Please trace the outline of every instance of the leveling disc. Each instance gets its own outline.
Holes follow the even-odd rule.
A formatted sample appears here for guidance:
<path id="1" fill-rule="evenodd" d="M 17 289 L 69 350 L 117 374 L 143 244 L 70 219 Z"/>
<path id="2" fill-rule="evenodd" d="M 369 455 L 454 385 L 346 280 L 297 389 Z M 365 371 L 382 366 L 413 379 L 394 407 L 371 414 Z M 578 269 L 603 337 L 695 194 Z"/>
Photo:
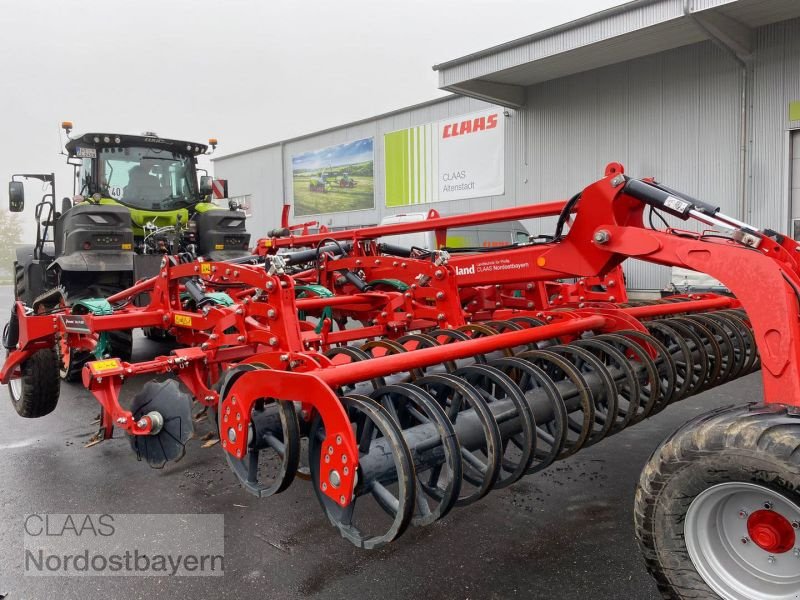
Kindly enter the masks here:
<path id="1" fill-rule="evenodd" d="M 154 433 L 150 435 L 136 435 L 130 436 L 131 445 L 140 460 L 145 460 L 152 468 L 163 468 L 167 461 L 178 461 L 184 456 L 186 443 L 192 435 L 193 429 L 191 411 L 192 397 L 182 390 L 174 379 L 161 382 L 148 382 L 134 398 L 130 410 L 136 420 L 149 415 L 154 421 Z"/>

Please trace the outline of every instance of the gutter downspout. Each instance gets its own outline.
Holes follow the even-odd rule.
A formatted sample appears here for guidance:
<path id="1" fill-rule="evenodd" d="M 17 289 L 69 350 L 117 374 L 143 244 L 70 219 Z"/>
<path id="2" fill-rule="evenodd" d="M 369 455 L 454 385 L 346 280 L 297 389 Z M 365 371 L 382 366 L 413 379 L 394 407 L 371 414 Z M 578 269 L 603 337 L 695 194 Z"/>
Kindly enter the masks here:
<path id="1" fill-rule="evenodd" d="M 684 0 L 683 13 L 688 18 L 711 40 L 716 44 L 740 65 L 742 77 L 741 94 L 740 137 L 739 184 L 739 196 L 738 201 L 739 217 L 743 222 L 748 222 L 747 207 L 747 159 L 748 131 L 750 115 L 750 99 L 749 95 L 751 61 L 749 55 L 746 60 L 741 58 L 737 52 L 724 41 L 706 27 L 694 14 L 691 9 L 691 0 Z"/>
<path id="2" fill-rule="evenodd" d="M 281 175 L 281 227 L 289 227 L 289 211 L 286 207 L 288 203 L 286 197 L 286 176 L 285 153 L 285 142 L 281 141 L 279 145 L 280 149 Z"/>

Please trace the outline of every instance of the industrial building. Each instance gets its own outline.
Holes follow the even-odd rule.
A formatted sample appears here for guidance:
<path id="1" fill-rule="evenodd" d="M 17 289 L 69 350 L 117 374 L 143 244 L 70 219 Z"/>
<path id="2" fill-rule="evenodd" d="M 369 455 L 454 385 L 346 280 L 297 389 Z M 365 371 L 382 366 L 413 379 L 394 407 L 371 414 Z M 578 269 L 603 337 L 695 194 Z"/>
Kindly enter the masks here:
<path id="1" fill-rule="evenodd" d="M 256 236 L 279 224 L 283 204 L 292 204 L 292 222 L 315 220 L 332 228 L 374 225 L 387 215 L 434 208 L 444 215 L 567 198 L 601 176 L 606 162 L 619 161 L 635 176 L 650 176 L 722 208 L 726 213 L 758 226 L 800 233 L 795 220 L 800 218 L 800 3 L 795 0 L 637 0 L 560 26 L 437 65 L 439 87 L 452 95 L 370 118 L 214 159 L 216 176 L 229 180 L 230 195 L 249 196 L 253 217 L 248 229 Z M 630 288 L 661 289 L 670 281 L 667 269 L 637 263 L 626 265 Z"/>

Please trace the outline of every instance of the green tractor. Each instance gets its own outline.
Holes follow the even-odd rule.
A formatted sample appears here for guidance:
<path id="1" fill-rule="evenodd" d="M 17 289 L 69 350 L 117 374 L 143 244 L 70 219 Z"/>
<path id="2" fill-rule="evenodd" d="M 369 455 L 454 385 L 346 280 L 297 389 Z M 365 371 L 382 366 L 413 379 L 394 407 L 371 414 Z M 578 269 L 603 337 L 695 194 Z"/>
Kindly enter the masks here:
<path id="1" fill-rule="evenodd" d="M 309 189 L 311 192 L 326 193 L 332 190 L 333 184 L 331 175 L 323 169 L 317 177 L 312 177 L 309 183 Z"/>
<path id="2" fill-rule="evenodd" d="M 317 177 L 312 177 L 309 183 L 309 187 L 310 191 L 324 193 L 331 191 L 336 187 L 341 188 L 355 188 L 358 182 L 352 178 L 348 172 L 333 171 L 330 167 L 327 169 L 323 169 Z"/>
<path id="3" fill-rule="evenodd" d="M 352 178 L 349 173 L 345 173 L 339 178 L 338 183 L 339 187 L 344 188 L 353 188 L 357 186 L 357 181 Z"/>
<path id="4" fill-rule="evenodd" d="M 15 264 L 15 298 L 35 311 L 48 310 L 60 304 L 72 307 L 74 312 L 96 312 L 111 309 L 103 299 L 143 278 L 156 274 L 165 255 L 179 255 L 184 259 L 201 256 L 213 260 L 233 259 L 248 254 L 250 237 L 245 228 L 245 215 L 235 201 L 229 201 L 227 209 L 211 203 L 211 196 L 227 197 L 227 182 L 213 179 L 197 166 L 197 157 L 216 147 L 216 139 L 209 140 L 209 145 L 162 138 L 150 132 L 139 135 L 92 133 L 70 137 L 72 124 L 65 121 L 67 161 L 75 170 L 73 197 L 64 197 L 59 208 L 56 203 L 54 174 L 17 174 L 9 184 L 9 208 L 13 213 L 24 210 L 24 191 L 22 179 L 38 179 L 46 185 L 46 192 L 35 208 L 37 231 L 35 244 L 17 247 Z M 103 334 L 94 353 L 95 359 L 109 354 L 127 361 L 131 358 L 132 338 L 128 330 Z M 94 355 L 59 344 L 57 350 L 62 378 L 78 380 L 83 364 Z M 154 338 L 167 338 L 167 331 L 149 328 L 144 334 Z"/>

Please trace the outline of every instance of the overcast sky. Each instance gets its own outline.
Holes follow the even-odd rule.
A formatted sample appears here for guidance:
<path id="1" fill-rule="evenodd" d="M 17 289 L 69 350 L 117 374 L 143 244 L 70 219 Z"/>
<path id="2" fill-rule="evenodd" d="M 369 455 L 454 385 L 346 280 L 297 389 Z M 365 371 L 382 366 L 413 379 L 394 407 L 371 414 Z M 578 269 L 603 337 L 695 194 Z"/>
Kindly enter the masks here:
<path id="1" fill-rule="evenodd" d="M 58 198 L 72 194 L 71 170 L 59 154 L 58 123 L 72 119 L 78 132 L 93 131 L 137 133 L 150 129 L 165 137 L 203 141 L 212 136 L 220 139 L 218 154 L 225 154 L 396 109 L 441 95 L 431 65 L 563 23 L 623 2 L 616 0 L 309 0 L 0 0 L 0 104 L 4 142 L 0 147 L 0 174 L 6 182 L 14 172 L 56 172 Z M 41 186 L 26 184 L 26 221 L 30 221 Z"/>

